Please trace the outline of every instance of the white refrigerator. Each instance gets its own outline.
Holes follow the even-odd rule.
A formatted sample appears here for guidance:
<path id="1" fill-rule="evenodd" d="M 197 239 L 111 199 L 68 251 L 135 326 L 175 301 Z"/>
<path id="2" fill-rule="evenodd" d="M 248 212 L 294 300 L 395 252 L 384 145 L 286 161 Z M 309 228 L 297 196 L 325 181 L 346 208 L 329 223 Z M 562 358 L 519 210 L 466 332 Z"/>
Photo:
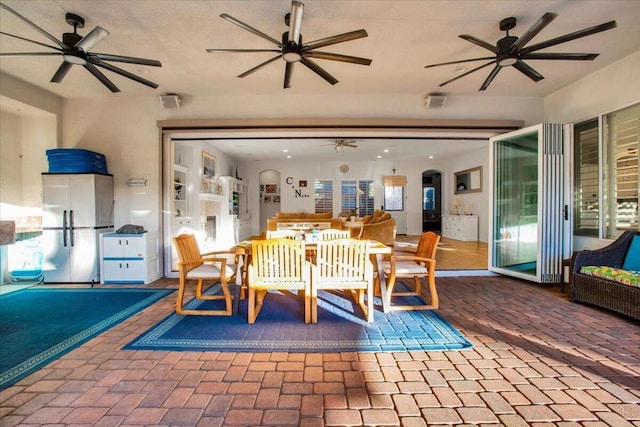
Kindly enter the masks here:
<path id="1" fill-rule="evenodd" d="M 113 207 L 114 203 L 113 176 L 87 173 L 73 174 L 63 174 L 43 173 L 43 228 L 42 243 L 44 255 L 43 270 L 45 283 L 99 283 L 100 279 L 99 264 L 99 234 L 113 231 Z"/>

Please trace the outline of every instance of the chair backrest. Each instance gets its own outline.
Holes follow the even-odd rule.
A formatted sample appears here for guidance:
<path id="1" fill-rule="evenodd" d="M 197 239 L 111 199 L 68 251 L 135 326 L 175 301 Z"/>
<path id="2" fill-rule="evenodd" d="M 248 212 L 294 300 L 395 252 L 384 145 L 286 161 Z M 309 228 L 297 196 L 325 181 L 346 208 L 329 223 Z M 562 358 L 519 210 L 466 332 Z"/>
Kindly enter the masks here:
<path id="1" fill-rule="evenodd" d="M 305 270 L 306 257 L 305 248 L 305 242 L 301 240 L 295 240 L 283 238 L 275 238 L 277 239 L 257 240 L 252 241 L 252 281 L 261 283 L 298 282 L 305 280 L 308 274 L 308 266 Z"/>
<path id="2" fill-rule="evenodd" d="M 372 266 L 369 257 L 370 240 L 349 239 L 338 239 L 322 241 L 318 241 L 315 262 L 319 279 L 327 278 L 337 283 L 341 282 L 366 281 L 372 273 Z"/>
<path id="3" fill-rule="evenodd" d="M 188 271 L 203 264 L 202 256 L 197 243 L 195 236 L 191 234 L 181 234 L 173 238 L 174 243 L 180 262 L 184 267 Z"/>
<path id="4" fill-rule="evenodd" d="M 339 239 L 345 239 L 350 237 L 350 230 L 325 229 L 319 231 L 317 235 L 319 241 Z"/>
<path id="5" fill-rule="evenodd" d="M 281 238 L 292 239 L 296 239 L 299 234 L 299 232 L 294 230 L 287 229 L 284 229 L 280 230 L 271 230 L 273 231 L 267 230 L 266 233 L 266 238 L 268 239 Z"/>
<path id="6" fill-rule="evenodd" d="M 431 231 L 427 231 L 422 234 L 416 251 L 416 256 L 424 258 L 428 258 L 435 259 L 436 252 L 440 238 L 439 235 Z"/>

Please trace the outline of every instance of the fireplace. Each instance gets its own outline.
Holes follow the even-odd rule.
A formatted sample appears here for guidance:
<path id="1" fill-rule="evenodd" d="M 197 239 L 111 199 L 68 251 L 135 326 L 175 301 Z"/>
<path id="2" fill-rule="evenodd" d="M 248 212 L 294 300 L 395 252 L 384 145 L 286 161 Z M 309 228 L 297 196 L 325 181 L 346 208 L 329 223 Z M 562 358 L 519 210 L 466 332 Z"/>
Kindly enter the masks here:
<path id="1" fill-rule="evenodd" d="M 206 216 L 206 220 L 204 223 L 204 234 L 205 242 L 210 243 L 215 243 L 216 239 L 216 216 Z"/>

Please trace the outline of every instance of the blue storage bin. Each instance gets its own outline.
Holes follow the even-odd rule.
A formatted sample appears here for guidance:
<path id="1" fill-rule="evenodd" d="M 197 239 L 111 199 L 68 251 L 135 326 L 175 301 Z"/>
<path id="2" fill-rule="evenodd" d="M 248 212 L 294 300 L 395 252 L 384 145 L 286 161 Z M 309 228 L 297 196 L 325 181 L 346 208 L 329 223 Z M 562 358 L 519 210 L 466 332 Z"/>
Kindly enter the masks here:
<path id="1" fill-rule="evenodd" d="M 49 165 L 49 173 L 91 173 L 108 174 L 106 159 L 103 154 L 83 149 L 51 149 L 46 151 Z"/>

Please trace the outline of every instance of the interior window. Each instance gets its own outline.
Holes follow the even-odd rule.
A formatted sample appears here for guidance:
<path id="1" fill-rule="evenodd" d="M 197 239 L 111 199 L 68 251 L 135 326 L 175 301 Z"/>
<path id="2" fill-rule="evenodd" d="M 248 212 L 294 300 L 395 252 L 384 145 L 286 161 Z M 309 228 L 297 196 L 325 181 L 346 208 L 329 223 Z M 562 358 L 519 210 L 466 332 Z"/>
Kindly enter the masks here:
<path id="1" fill-rule="evenodd" d="M 373 214 L 374 210 L 374 191 L 373 180 L 346 180 L 341 182 L 341 213 L 349 215 L 354 214 L 362 217 L 363 216 Z"/>
<path id="2" fill-rule="evenodd" d="M 333 181 L 329 180 L 317 180 L 317 178 L 314 182 L 314 190 L 315 212 L 318 213 L 333 212 Z"/>

